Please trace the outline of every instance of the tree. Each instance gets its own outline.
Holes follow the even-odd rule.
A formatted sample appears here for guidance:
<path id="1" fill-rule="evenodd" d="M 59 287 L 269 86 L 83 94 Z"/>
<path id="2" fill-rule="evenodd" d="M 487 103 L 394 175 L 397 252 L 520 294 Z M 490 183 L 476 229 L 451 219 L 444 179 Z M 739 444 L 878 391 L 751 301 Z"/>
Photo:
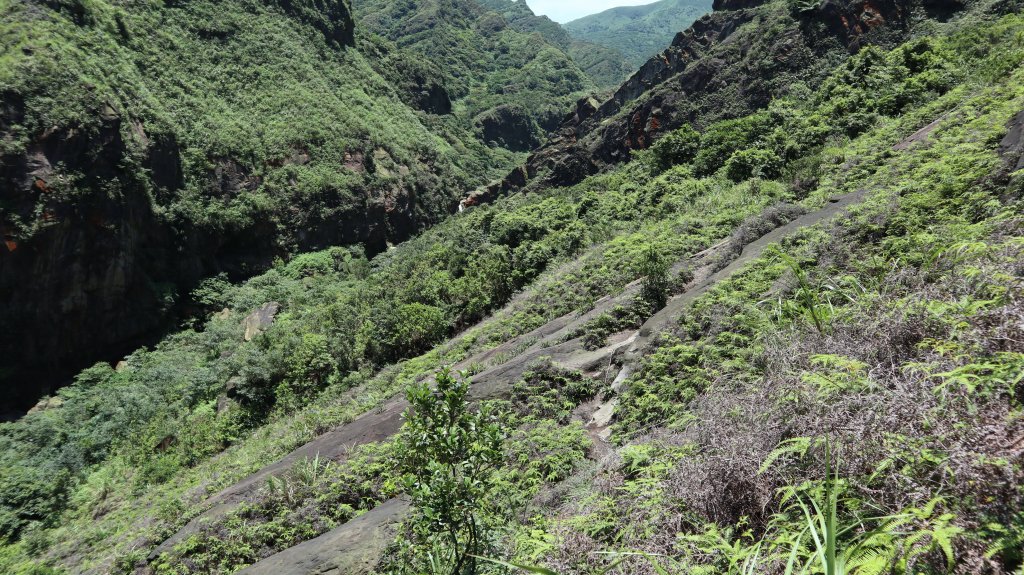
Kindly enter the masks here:
<path id="1" fill-rule="evenodd" d="M 288 372 L 286 380 L 279 386 L 277 394 L 279 402 L 289 407 L 296 407 L 306 402 L 325 388 L 337 374 L 336 362 L 330 352 L 327 338 L 318 334 L 306 333 L 297 348 L 287 360 Z"/>
<path id="2" fill-rule="evenodd" d="M 643 277 L 640 296 L 641 301 L 654 313 L 667 305 L 669 290 L 668 265 L 652 245 L 645 251 L 640 263 L 640 271 Z"/>
<path id="3" fill-rule="evenodd" d="M 425 352 L 442 340 L 449 329 L 449 322 L 443 310 L 433 306 L 419 303 L 401 304 L 393 300 L 385 300 L 372 309 L 369 320 L 361 326 L 357 335 L 357 351 L 371 361 L 380 365 L 393 362 Z"/>
<path id="4" fill-rule="evenodd" d="M 436 390 L 427 383 L 411 387 L 406 394 L 411 406 L 406 414 L 401 437 L 403 450 L 402 473 L 407 492 L 411 497 L 417 514 L 410 529 L 419 549 L 443 548 L 451 574 L 476 573 L 475 555 L 479 554 L 484 543 L 485 525 L 480 519 L 492 487 L 492 477 L 502 457 L 503 436 L 494 413 L 485 403 L 472 413 L 467 402 L 469 382 L 445 369 L 436 374 Z"/>
<path id="5" fill-rule="evenodd" d="M 685 125 L 677 130 L 666 135 L 654 143 L 651 148 L 656 167 L 663 172 L 675 165 L 687 163 L 693 160 L 699 150 L 700 142 L 700 134 L 689 125 Z"/>

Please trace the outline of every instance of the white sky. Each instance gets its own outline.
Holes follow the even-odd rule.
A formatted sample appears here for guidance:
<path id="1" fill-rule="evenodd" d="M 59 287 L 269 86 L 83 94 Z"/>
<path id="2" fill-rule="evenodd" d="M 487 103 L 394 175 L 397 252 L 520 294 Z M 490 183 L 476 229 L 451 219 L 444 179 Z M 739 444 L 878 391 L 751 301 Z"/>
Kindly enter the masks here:
<path id="1" fill-rule="evenodd" d="M 620 6 L 648 4 L 657 0 L 525 0 L 536 14 L 549 16 L 553 20 L 560 23 L 564 23 L 588 15 L 596 13 L 612 8 Z"/>

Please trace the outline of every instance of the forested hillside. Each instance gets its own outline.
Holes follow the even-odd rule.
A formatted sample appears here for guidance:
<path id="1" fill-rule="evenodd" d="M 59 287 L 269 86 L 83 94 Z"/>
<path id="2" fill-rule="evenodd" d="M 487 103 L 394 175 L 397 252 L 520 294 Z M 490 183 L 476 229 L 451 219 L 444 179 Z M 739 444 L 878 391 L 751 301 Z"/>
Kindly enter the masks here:
<path id="1" fill-rule="evenodd" d="M 473 12 L 462 19 L 445 19 L 443 34 L 428 3 L 419 3 L 399 46 L 371 33 L 371 25 L 358 26 L 346 0 L 139 3 L 73 0 L 47 2 L 3 1 L 3 57 L 0 69 L 0 182 L 0 230 L 6 243 L 0 253 L 0 377 L 6 390 L 0 409 L 25 404 L 98 358 L 116 358 L 204 309 L 188 295 L 204 279 L 218 276 L 235 282 L 270 268 L 275 259 L 336 245 L 361 245 L 370 257 L 453 213 L 464 191 L 489 182 L 521 159 L 515 154 L 541 143 L 545 127 L 560 120 L 579 93 L 593 86 L 560 47 L 514 29 L 502 16 L 470 2 L 452 13 Z M 408 47 L 419 42 L 415 26 L 425 26 L 435 41 L 473 37 L 434 61 Z"/>
<path id="2" fill-rule="evenodd" d="M 471 120 L 482 132 L 484 140 L 518 151 L 529 151 L 541 143 L 546 133 L 556 128 L 578 99 L 595 86 L 595 81 L 572 57 L 573 40 L 558 24 L 545 17 L 537 17 L 524 3 L 511 0 L 430 0 L 423 2 L 397 2 L 389 0 L 355 0 L 354 5 L 357 17 L 369 35 L 393 44 L 406 61 L 430 68 L 422 77 L 437 85 L 453 100 L 460 100 L 462 105 L 455 108 L 455 114 Z M 612 63 L 588 61 L 585 65 L 593 71 L 601 85 L 618 84 L 623 78 L 619 71 L 610 83 L 602 74 L 608 74 L 594 65 L 609 67 Z"/>
<path id="3" fill-rule="evenodd" d="M 214 274 L 186 296 L 195 310 L 189 323 L 116 361 L 101 358 L 18 420 L 0 424 L 0 574 L 266 575 L 743 574 L 813 575 L 1024 574 L 1024 26 L 1020 5 L 1011 1 L 855 0 L 809 4 L 781 0 L 721 2 L 607 98 L 592 92 L 528 158 L 487 140 L 478 118 L 497 107 L 570 99 L 569 90 L 596 85 L 562 49 L 558 31 L 494 0 L 479 4 L 359 1 L 351 21 L 315 18 L 326 6 L 237 2 L 189 22 L 205 27 L 219 15 L 270 20 L 270 30 L 291 21 L 323 59 L 302 80 L 357 70 L 381 87 L 337 103 L 327 89 L 302 114 L 369 122 L 380 104 L 434 149 L 460 192 L 430 187 L 456 212 L 410 230 L 410 239 L 374 250 L 342 241 L 309 251 L 298 243 L 247 279 Z M 83 65 L 96 61 L 74 43 L 29 42 L 39 30 L 76 30 L 75 43 L 110 39 L 122 10 L 191 11 L 202 2 L 170 5 L 111 4 L 109 31 L 76 25 L 77 12 L 17 3 L 24 41 L 4 58 L 31 57 L 44 47 Z M 281 184 L 215 197 L 218 217 L 249 197 L 303 218 L 309 207 L 292 197 L 319 157 L 311 146 L 309 161 L 275 167 L 296 177 Z M 414 177 L 424 154 L 399 164 L 401 145 L 427 154 L 409 134 L 365 135 L 396 162 L 365 152 L 365 179 Z M 207 213 L 184 188 L 175 193 L 144 187 L 156 213 Z M 106 90 L 112 106 L 141 106 L 128 81 L 142 64 L 132 61 Z M 92 175 L 114 199 L 130 196 L 118 183 L 131 163 Z M 474 173 L 505 173 L 514 161 L 524 162 L 499 184 L 475 192 Z M 58 197 L 95 205 L 81 176 Z M 24 116 L 52 122 L 38 86 Z M 568 75 L 521 74 L 542 60 Z M 498 60 L 467 57 L 480 41 L 486 50 Z M 220 97 L 255 98 L 239 84 Z M 15 152 L 33 147 L 10 136 L 3 144 Z M 213 97 L 169 81 L 182 95 Z M 168 14 L 155 29 L 176 31 Z M 493 35 L 486 21 L 508 25 Z M 190 42 L 214 41 L 189 31 Z"/>
<path id="4" fill-rule="evenodd" d="M 686 29 L 695 21 L 712 10 L 712 0 L 661 0 L 640 6 L 626 6 L 614 8 L 569 22 L 563 26 L 574 38 L 611 49 L 623 55 L 633 71 L 639 68 L 650 58 L 665 49 L 676 35 Z"/>
<path id="5" fill-rule="evenodd" d="M 621 53 L 605 46 L 573 38 L 565 28 L 546 17 L 535 15 L 526 2 L 505 0 L 478 0 L 481 5 L 502 14 L 513 28 L 526 32 L 538 32 L 547 40 L 556 44 L 570 55 L 578 67 L 585 72 L 598 87 L 603 89 L 616 87 L 635 70 Z"/>

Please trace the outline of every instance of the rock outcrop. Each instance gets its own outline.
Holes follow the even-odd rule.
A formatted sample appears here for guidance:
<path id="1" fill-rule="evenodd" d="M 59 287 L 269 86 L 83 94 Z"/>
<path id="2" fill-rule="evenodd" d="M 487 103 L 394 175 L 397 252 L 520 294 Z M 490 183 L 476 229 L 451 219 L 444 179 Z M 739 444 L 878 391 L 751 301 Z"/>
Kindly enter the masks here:
<path id="1" fill-rule="evenodd" d="M 410 507 L 408 501 L 401 499 L 392 499 L 351 521 L 319 537 L 274 555 L 238 572 L 241 575 L 370 575 L 380 562 L 386 547 L 394 540 L 398 527 L 408 514 Z"/>
<path id="2" fill-rule="evenodd" d="M 275 302 L 270 302 L 253 311 L 243 322 L 244 332 L 244 341 L 250 341 L 273 324 L 275 318 L 281 307 L 279 303 Z"/>
<path id="3" fill-rule="evenodd" d="M 715 0 L 715 11 L 677 35 L 670 48 L 650 60 L 604 102 L 582 99 L 544 146 L 534 152 L 525 164 L 504 179 L 472 195 L 469 204 L 485 202 L 528 184 L 569 186 L 612 165 L 628 161 L 633 150 L 643 150 L 663 134 L 686 124 L 702 127 L 716 120 L 740 116 L 765 106 L 772 98 L 786 94 L 794 81 L 815 82 L 831 68 L 819 64 L 850 54 L 869 44 L 894 45 L 906 39 L 917 20 L 941 11 L 956 11 L 965 7 L 956 0 L 825 0 L 812 9 L 801 11 L 781 3 L 761 0 Z M 771 24 L 772 34 L 765 34 L 763 26 L 746 26 L 754 23 Z"/>
<path id="4" fill-rule="evenodd" d="M 485 142 L 515 151 L 528 151 L 540 144 L 537 127 L 529 114 L 518 106 L 510 105 L 501 105 L 478 116 L 474 121 L 481 132 Z"/>

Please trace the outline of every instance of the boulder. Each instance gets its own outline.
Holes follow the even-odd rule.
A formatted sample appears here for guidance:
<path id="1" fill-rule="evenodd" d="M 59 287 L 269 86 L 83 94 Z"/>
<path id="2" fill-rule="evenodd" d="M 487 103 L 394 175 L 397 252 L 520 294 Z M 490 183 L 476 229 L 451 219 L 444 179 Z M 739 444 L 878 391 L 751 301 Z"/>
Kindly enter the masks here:
<path id="1" fill-rule="evenodd" d="M 273 324 L 275 318 L 281 307 L 279 303 L 275 302 L 270 302 L 257 309 L 247 316 L 243 322 L 244 330 L 244 341 L 250 341 Z"/>

